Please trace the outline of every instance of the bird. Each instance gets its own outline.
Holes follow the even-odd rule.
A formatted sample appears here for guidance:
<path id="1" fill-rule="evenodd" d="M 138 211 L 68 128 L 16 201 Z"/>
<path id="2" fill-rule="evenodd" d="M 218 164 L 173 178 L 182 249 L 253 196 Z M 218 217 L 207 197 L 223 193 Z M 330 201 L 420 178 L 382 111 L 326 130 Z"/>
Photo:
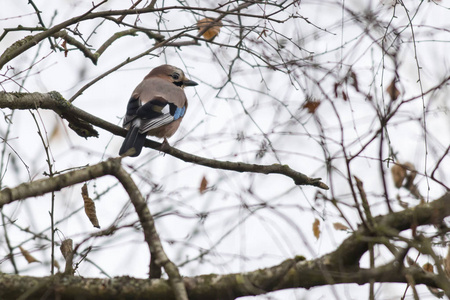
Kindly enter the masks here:
<path id="1" fill-rule="evenodd" d="M 189 86 L 196 86 L 198 83 L 187 78 L 182 70 L 172 65 L 165 64 L 154 68 L 147 74 L 139 85 L 134 90 L 128 102 L 125 116 L 123 122 L 123 128 L 128 129 L 125 139 L 119 151 L 119 155 L 127 154 L 132 157 L 136 157 L 140 154 L 145 142 L 147 135 L 164 138 L 164 143 L 167 143 L 167 138 L 171 137 L 177 130 L 186 112 L 188 104 L 187 98 L 184 92 L 184 87 Z M 134 152 L 126 153 L 134 147 Z"/>

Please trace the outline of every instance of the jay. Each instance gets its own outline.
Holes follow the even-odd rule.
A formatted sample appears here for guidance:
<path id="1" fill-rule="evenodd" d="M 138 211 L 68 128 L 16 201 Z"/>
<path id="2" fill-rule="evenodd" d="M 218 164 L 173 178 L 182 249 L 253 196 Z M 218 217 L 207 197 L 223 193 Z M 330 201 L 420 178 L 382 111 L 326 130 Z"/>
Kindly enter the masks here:
<path id="1" fill-rule="evenodd" d="M 185 94 L 183 90 L 185 86 L 197 86 L 196 82 L 188 79 L 182 70 L 176 67 L 169 65 L 162 65 L 153 69 L 134 90 L 128 103 L 125 117 L 123 123 L 123 127 L 128 130 L 127 134 L 118 155 L 126 153 L 129 149 L 133 148 L 136 150 L 130 156 L 134 157 L 139 155 L 145 142 L 147 135 L 154 136 L 165 139 L 172 136 L 178 128 L 186 112 L 188 102 Z"/>

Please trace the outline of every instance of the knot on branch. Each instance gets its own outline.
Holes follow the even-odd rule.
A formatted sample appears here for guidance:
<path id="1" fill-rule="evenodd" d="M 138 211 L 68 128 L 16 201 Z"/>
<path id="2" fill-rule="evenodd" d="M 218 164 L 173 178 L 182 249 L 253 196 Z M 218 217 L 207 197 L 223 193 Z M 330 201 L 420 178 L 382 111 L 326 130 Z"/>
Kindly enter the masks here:
<path id="1" fill-rule="evenodd" d="M 90 123 L 76 116 L 69 112 L 73 109 L 73 105 L 62 96 L 59 92 L 55 91 L 48 92 L 48 94 L 53 101 L 56 102 L 58 113 L 61 117 L 66 119 L 69 123 L 69 127 L 78 135 L 85 138 L 92 137 L 98 137 L 98 133 Z"/>

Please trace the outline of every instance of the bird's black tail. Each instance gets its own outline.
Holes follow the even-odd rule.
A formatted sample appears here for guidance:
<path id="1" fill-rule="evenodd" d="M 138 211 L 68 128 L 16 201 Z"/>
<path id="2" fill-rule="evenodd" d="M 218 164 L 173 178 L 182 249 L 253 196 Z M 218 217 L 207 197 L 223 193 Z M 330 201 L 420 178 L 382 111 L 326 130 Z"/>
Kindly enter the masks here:
<path id="1" fill-rule="evenodd" d="M 135 153 L 129 156 L 135 157 L 139 155 L 144 145 L 146 139 L 146 135 L 145 133 L 143 134 L 139 132 L 139 127 L 133 126 L 128 130 L 128 131 L 124 141 L 119 151 L 119 155 L 121 155 L 128 151 L 129 149 L 133 148 L 135 149 Z"/>

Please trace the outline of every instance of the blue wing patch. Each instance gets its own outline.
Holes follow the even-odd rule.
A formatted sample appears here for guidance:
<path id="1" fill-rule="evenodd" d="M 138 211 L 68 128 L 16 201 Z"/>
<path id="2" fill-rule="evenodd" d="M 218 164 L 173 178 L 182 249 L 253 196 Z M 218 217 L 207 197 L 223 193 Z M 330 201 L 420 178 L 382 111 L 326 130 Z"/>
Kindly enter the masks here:
<path id="1" fill-rule="evenodd" d="M 185 105 L 184 107 L 180 108 L 177 107 L 174 114 L 173 119 L 176 120 L 180 118 L 181 117 L 183 117 L 186 110 L 186 109 Z"/>

